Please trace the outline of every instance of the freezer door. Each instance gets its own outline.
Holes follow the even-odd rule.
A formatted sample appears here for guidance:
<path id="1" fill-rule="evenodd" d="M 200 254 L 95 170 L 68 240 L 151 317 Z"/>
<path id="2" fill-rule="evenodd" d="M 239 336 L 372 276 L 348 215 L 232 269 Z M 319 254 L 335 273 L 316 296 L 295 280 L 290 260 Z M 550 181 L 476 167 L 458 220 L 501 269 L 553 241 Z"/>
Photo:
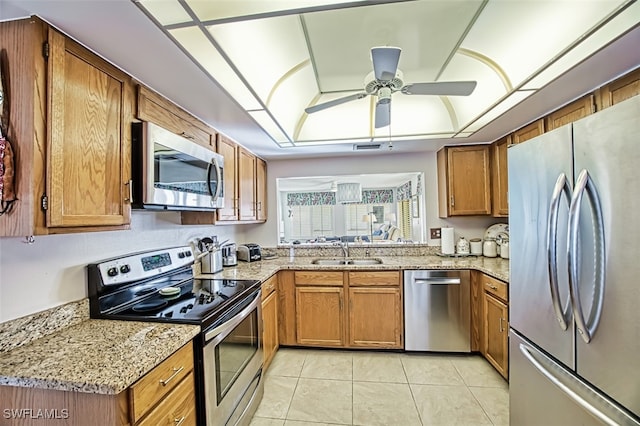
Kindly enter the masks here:
<path id="1" fill-rule="evenodd" d="M 510 237 L 510 325 L 568 366 L 574 368 L 573 325 L 569 300 L 566 251 L 567 217 L 572 180 L 572 155 L 571 126 L 565 126 L 542 135 L 532 140 L 508 148 Z M 559 176 L 565 175 L 567 188 L 557 194 L 557 230 L 551 238 L 547 238 L 552 196 Z M 558 271 L 556 304 L 554 309 L 550 278 L 550 264 L 552 269 Z M 551 263 L 548 258 L 548 248 L 557 248 Z"/>
<path id="2" fill-rule="evenodd" d="M 511 367 L 509 392 L 510 398 L 510 424 L 519 426 L 560 425 L 582 425 L 586 426 L 607 424 L 612 425 L 640 425 L 636 419 L 605 396 L 595 390 L 571 372 L 538 350 L 530 343 L 512 330 L 510 334 L 510 359 Z"/>
<path id="3" fill-rule="evenodd" d="M 591 341 L 587 344 L 580 333 L 576 339 L 577 349 L 577 370 L 580 375 L 640 417 L 640 369 L 638 365 L 640 350 L 640 283 L 640 267 L 638 246 L 640 242 L 640 169 L 640 95 L 584 119 L 574 123 L 575 172 L 587 170 L 597 190 L 603 215 L 605 257 L 603 302 L 601 315 L 597 324 L 597 305 L 593 299 L 598 293 L 597 283 L 594 277 L 597 251 L 594 247 L 592 220 L 589 205 L 589 197 L 585 194 L 582 201 L 578 252 L 574 253 L 579 267 L 579 295 L 585 322 L 594 329 Z"/>

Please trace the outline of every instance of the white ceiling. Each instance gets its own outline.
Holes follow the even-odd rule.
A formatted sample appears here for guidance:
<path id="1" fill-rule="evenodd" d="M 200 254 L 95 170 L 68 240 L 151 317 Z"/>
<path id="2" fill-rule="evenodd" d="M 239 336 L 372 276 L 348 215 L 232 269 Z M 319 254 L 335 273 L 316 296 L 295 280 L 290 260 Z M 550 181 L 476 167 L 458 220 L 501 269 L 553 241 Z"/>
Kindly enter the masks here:
<path id="1" fill-rule="evenodd" d="M 346 155 L 371 155 L 388 153 L 387 147 L 377 151 L 355 152 L 351 144 L 280 148 L 215 80 L 196 64 L 131 0 L 0 0 L 0 21 L 37 14 L 140 80 L 264 158 Z M 430 0 L 407 2 L 364 1 L 351 3 L 366 7 L 379 3 L 384 13 L 363 14 L 367 9 L 359 7 L 347 8 L 337 12 L 319 11 L 303 15 L 308 40 L 313 40 L 313 62 L 320 93 L 338 91 L 341 96 L 353 90 L 361 90 L 364 74 L 371 67 L 368 50 L 372 45 L 400 45 L 403 49 L 400 65 L 408 82 L 436 80 L 442 71 L 442 65 L 456 48 L 469 23 L 479 10 L 492 8 L 495 4 L 478 1 L 435 2 Z M 441 138 L 394 142 L 393 150 L 400 152 L 434 150 L 445 144 L 490 142 L 640 65 L 640 28 L 637 23 L 632 30 L 487 125 L 468 138 L 456 139 Z M 504 29 L 500 39 L 491 41 L 496 49 L 502 49 L 509 58 L 525 61 L 534 54 L 530 45 L 527 50 L 518 50 L 519 46 L 509 44 L 522 23 L 512 19 L 499 22 Z M 565 13 L 564 21 L 552 22 L 542 13 L 536 17 L 546 31 L 553 35 L 576 17 Z M 432 9 L 454 4 L 456 12 L 455 19 L 437 18 Z M 278 5 L 288 10 L 296 2 L 282 0 L 278 2 L 242 2 L 245 5 Z M 566 5 L 576 14 L 581 13 L 581 5 L 595 0 L 571 0 Z M 283 12 L 264 9 L 262 17 L 272 18 Z M 514 4 L 542 5 L 548 2 L 538 0 L 530 2 L 499 2 Z M 224 22 L 234 23 L 237 12 L 230 10 Z M 352 24 L 353 31 L 347 35 L 332 28 L 343 28 Z M 211 2 L 188 0 L 189 4 L 205 7 Z M 559 46 L 551 48 L 541 41 L 539 48 L 555 52 Z M 407 17 L 399 12 L 403 8 L 413 11 Z M 416 12 L 421 7 L 430 7 L 430 13 Z M 278 19 L 298 18 L 289 14 Z M 241 2 L 227 2 L 235 7 Z M 428 51 L 428 55 L 418 53 Z"/>

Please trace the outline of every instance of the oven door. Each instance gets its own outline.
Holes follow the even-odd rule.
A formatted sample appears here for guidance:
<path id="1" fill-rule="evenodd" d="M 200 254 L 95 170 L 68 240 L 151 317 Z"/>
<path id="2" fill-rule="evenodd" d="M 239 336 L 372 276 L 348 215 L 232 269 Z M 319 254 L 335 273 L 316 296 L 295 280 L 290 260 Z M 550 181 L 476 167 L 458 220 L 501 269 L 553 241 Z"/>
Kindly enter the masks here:
<path id="1" fill-rule="evenodd" d="M 224 158 L 211 150 L 185 138 L 168 131 L 150 122 L 145 122 L 143 133 L 145 158 L 143 164 L 144 187 L 143 192 L 144 205 L 148 207 L 155 206 L 178 210 L 189 209 L 210 209 L 223 207 L 222 178 L 224 163 Z"/>
<path id="2" fill-rule="evenodd" d="M 215 324 L 204 333 L 205 344 L 203 350 L 204 398 L 207 425 L 225 425 L 248 424 L 260 401 L 263 393 L 262 372 L 263 355 L 261 345 L 261 292 L 258 288 L 249 298 L 250 302 L 235 308 L 220 319 L 221 324 Z"/>

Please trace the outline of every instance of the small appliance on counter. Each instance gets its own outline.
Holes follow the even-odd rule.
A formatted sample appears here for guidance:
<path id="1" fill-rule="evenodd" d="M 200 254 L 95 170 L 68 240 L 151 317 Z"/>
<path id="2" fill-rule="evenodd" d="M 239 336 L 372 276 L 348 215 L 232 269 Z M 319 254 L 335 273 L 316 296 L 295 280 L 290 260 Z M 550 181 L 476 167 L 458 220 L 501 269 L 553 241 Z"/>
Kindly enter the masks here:
<path id="1" fill-rule="evenodd" d="M 257 261 L 261 260 L 261 248 L 258 244 L 252 243 L 246 243 L 238 246 L 237 255 L 238 260 L 249 262 Z"/>
<path id="2" fill-rule="evenodd" d="M 222 253 L 222 264 L 224 267 L 233 266 L 237 266 L 237 248 L 235 243 L 230 243 L 223 245 L 221 249 Z"/>
<path id="3" fill-rule="evenodd" d="M 208 237 L 203 238 L 198 241 L 197 245 L 201 253 L 197 258 L 201 264 L 201 273 L 208 274 L 213 274 L 219 272 L 223 269 L 223 258 L 221 249 L 216 236 L 210 238 Z"/>

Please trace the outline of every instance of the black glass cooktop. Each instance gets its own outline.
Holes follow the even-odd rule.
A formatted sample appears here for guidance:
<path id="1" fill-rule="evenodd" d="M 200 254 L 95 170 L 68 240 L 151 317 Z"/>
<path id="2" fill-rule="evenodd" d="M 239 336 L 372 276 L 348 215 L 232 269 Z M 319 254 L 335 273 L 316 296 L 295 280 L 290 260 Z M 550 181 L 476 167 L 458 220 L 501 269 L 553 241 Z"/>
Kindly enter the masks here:
<path id="1" fill-rule="evenodd" d="M 162 280 L 152 281 L 139 286 L 133 286 L 122 292 L 102 297 L 100 302 L 103 318 L 126 319 L 150 321 L 191 323 L 205 326 L 226 310 L 245 298 L 259 287 L 260 282 L 256 280 L 208 279 L 196 279 L 178 280 L 178 276 Z"/>

